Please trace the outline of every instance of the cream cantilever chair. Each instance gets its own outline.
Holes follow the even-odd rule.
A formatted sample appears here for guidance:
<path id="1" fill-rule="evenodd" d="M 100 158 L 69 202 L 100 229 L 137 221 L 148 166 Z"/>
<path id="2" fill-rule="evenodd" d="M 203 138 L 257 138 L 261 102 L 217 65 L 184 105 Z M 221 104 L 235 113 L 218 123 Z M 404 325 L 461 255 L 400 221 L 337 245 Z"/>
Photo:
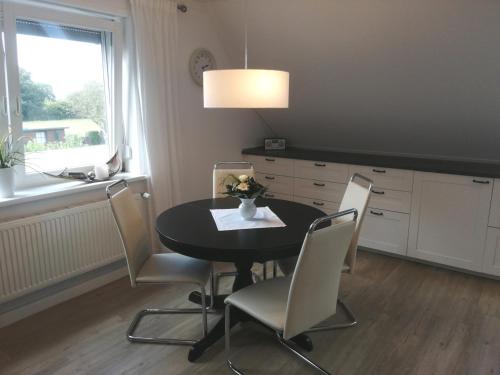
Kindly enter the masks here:
<path id="1" fill-rule="evenodd" d="M 128 341 L 135 342 L 177 345 L 193 345 L 197 340 L 133 336 L 135 330 L 144 316 L 154 314 L 186 314 L 201 313 L 202 317 L 203 336 L 207 335 L 207 312 L 205 286 L 211 277 L 212 268 L 209 262 L 188 257 L 174 253 L 152 254 L 144 221 L 139 208 L 125 180 L 120 180 L 108 186 L 106 190 L 124 247 L 132 287 L 176 283 L 189 283 L 198 285 L 201 289 L 202 303 L 202 308 L 178 309 L 146 309 L 139 312 L 133 320 L 127 332 Z M 118 186 L 123 187 L 118 191 L 112 194 L 112 189 Z"/>
<path id="2" fill-rule="evenodd" d="M 226 190 L 225 185 L 225 181 L 229 175 L 233 175 L 237 177 L 241 175 L 246 175 L 250 177 L 255 177 L 255 173 L 253 165 L 251 163 L 242 161 L 230 162 L 218 162 L 214 165 L 213 174 L 213 198 L 219 198 L 228 197 L 224 193 Z M 237 271 L 228 271 L 224 272 L 219 272 L 215 273 L 215 293 L 218 294 L 220 278 L 224 277 L 235 276 L 237 275 Z M 267 269 L 265 263 L 263 265 L 263 278 L 267 279 Z"/>
<path id="3" fill-rule="evenodd" d="M 306 332 L 312 327 L 327 318 L 335 314 L 336 310 L 336 298 L 338 293 L 343 262 L 349 248 L 356 225 L 357 213 L 355 209 L 345 211 L 323 217 L 314 221 L 305 237 L 299 257 L 293 274 L 286 277 L 270 279 L 250 286 L 236 292 L 225 299 L 226 306 L 225 323 L 226 358 L 228 366 L 235 374 L 244 374 L 232 363 L 230 355 L 230 315 L 231 307 L 239 309 L 275 331 L 280 343 L 317 370 L 324 374 L 330 374 L 286 342 L 301 333 Z M 320 223 L 345 217 L 345 220 L 320 229 L 316 229 Z"/>
<path id="4" fill-rule="evenodd" d="M 239 162 L 218 162 L 214 165 L 213 174 L 213 198 L 222 198 L 228 196 L 223 193 L 226 191 L 224 183 L 229 175 L 233 175 L 237 177 L 244 174 L 250 177 L 255 177 L 255 173 L 254 168 L 252 164 L 248 162 Z M 235 168 L 225 168 L 230 166 Z"/>
<path id="5" fill-rule="evenodd" d="M 355 268 L 358 244 L 361 227 L 368 207 L 369 200 L 373 185 L 373 181 L 357 173 L 351 177 L 340 205 L 339 212 L 352 208 L 356 209 L 358 213 L 355 230 L 346 256 L 342 270 L 344 272 L 353 273 Z M 319 331 L 351 327 L 357 325 L 357 319 L 352 311 L 341 298 L 338 298 L 338 303 L 348 315 L 349 321 L 344 323 L 339 323 L 330 325 L 313 327 L 309 332 Z M 337 219 L 339 222 L 344 221 L 349 219 L 344 216 Z"/>

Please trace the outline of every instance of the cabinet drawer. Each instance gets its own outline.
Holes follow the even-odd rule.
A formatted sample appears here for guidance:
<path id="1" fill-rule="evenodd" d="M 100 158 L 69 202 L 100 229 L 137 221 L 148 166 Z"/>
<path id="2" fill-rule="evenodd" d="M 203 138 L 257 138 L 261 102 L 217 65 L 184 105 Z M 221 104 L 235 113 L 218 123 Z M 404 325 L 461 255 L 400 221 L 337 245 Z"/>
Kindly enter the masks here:
<path id="1" fill-rule="evenodd" d="M 267 187 L 269 192 L 274 193 L 278 193 L 292 195 L 293 191 L 293 177 L 287 177 L 283 176 L 268 174 L 256 173 L 256 178 L 258 182 Z"/>
<path id="2" fill-rule="evenodd" d="M 413 172 L 408 170 L 393 169 L 380 167 L 358 166 L 350 166 L 350 174 L 358 173 L 373 180 L 376 187 L 379 188 L 406 191 L 412 191 L 413 177 Z"/>
<path id="3" fill-rule="evenodd" d="M 411 194 L 408 192 L 392 190 L 377 188 L 373 188 L 371 194 L 369 203 L 369 207 L 379 209 L 399 212 L 406 213 L 410 213 L 411 201 Z"/>
<path id="4" fill-rule="evenodd" d="M 332 202 L 340 202 L 343 196 L 347 185 L 345 184 L 334 183 L 325 181 L 307 180 L 296 178 L 294 180 L 294 196 L 322 200 Z"/>
<path id="5" fill-rule="evenodd" d="M 409 223 L 409 214 L 400 213 L 368 208 L 361 229 L 359 241 L 359 245 L 365 247 L 396 254 L 405 255 L 407 250 L 408 233 Z"/>
<path id="6" fill-rule="evenodd" d="M 493 227 L 500 228 L 500 179 L 495 179 L 494 184 L 492 196 L 490 213 L 489 220 L 489 226 Z"/>
<path id="7" fill-rule="evenodd" d="M 324 201 L 317 199 L 313 199 L 294 196 L 294 201 L 300 203 L 311 206 L 315 208 L 317 208 L 323 211 L 327 214 L 332 214 L 338 212 L 338 210 L 340 205 L 341 204 L 332 202 Z"/>
<path id="8" fill-rule="evenodd" d="M 253 164 L 256 172 L 266 174 L 272 174 L 286 176 L 293 176 L 293 160 L 289 159 L 270 157 L 250 155 L 245 155 L 244 157 L 245 161 L 247 161 Z"/>
<path id="9" fill-rule="evenodd" d="M 342 183 L 347 183 L 349 176 L 349 166 L 344 164 L 322 162 L 318 161 L 295 160 L 294 165 L 295 177 L 307 179 L 319 180 Z"/>
<path id="10" fill-rule="evenodd" d="M 264 198 L 268 198 L 286 200 L 293 201 L 292 196 L 291 194 L 285 194 L 279 193 L 267 192 L 264 194 Z"/>

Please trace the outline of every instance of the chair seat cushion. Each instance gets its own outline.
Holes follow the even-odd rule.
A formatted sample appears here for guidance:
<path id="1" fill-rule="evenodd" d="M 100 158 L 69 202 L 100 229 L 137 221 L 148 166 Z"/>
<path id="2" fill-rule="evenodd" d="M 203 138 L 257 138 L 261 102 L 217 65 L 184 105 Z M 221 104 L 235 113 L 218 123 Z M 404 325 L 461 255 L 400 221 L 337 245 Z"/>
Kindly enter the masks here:
<path id="1" fill-rule="evenodd" d="M 154 254 L 145 261 L 136 278 L 136 283 L 166 283 L 170 282 L 185 283 L 191 283 L 201 285 L 205 285 L 209 280 L 211 268 L 210 262 L 189 257 L 175 253 L 163 253 L 159 254 Z"/>
<path id="2" fill-rule="evenodd" d="M 290 276 L 271 279 L 251 285 L 232 294 L 225 299 L 225 303 L 233 305 L 276 331 L 283 331 L 288 297 L 291 280 L 291 274 Z"/>

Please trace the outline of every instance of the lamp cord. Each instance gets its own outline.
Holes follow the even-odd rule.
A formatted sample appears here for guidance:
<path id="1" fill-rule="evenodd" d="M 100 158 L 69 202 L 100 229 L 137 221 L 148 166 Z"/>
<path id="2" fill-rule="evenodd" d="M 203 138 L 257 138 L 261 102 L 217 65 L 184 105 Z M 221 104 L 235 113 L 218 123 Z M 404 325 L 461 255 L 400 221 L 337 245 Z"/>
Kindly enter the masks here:
<path id="1" fill-rule="evenodd" d="M 248 67 L 248 35 L 247 16 L 247 4 L 246 0 L 242 0 L 243 15 L 244 21 L 244 33 L 245 45 L 244 64 L 246 70 Z"/>

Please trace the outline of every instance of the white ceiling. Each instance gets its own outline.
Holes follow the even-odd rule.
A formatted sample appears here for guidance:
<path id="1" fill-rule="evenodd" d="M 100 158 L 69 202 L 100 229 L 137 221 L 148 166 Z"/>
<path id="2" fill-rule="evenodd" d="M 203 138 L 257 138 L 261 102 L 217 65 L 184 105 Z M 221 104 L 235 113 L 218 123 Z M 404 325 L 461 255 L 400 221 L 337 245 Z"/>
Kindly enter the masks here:
<path id="1" fill-rule="evenodd" d="M 287 137 L 292 144 L 311 147 L 478 158 L 500 159 L 500 1 L 479 0 L 250 0 L 247 5 L 249 40 L 249 67 L 290 70 L 291 78 L 290 108 L 286 110 L 260 110 L 260 114 L 279 136 Z M 214 0 L 209 2 L 214 23 L 234 62 L 233 67 L 243 64 L 243 26 L 240 0 Z"/>

